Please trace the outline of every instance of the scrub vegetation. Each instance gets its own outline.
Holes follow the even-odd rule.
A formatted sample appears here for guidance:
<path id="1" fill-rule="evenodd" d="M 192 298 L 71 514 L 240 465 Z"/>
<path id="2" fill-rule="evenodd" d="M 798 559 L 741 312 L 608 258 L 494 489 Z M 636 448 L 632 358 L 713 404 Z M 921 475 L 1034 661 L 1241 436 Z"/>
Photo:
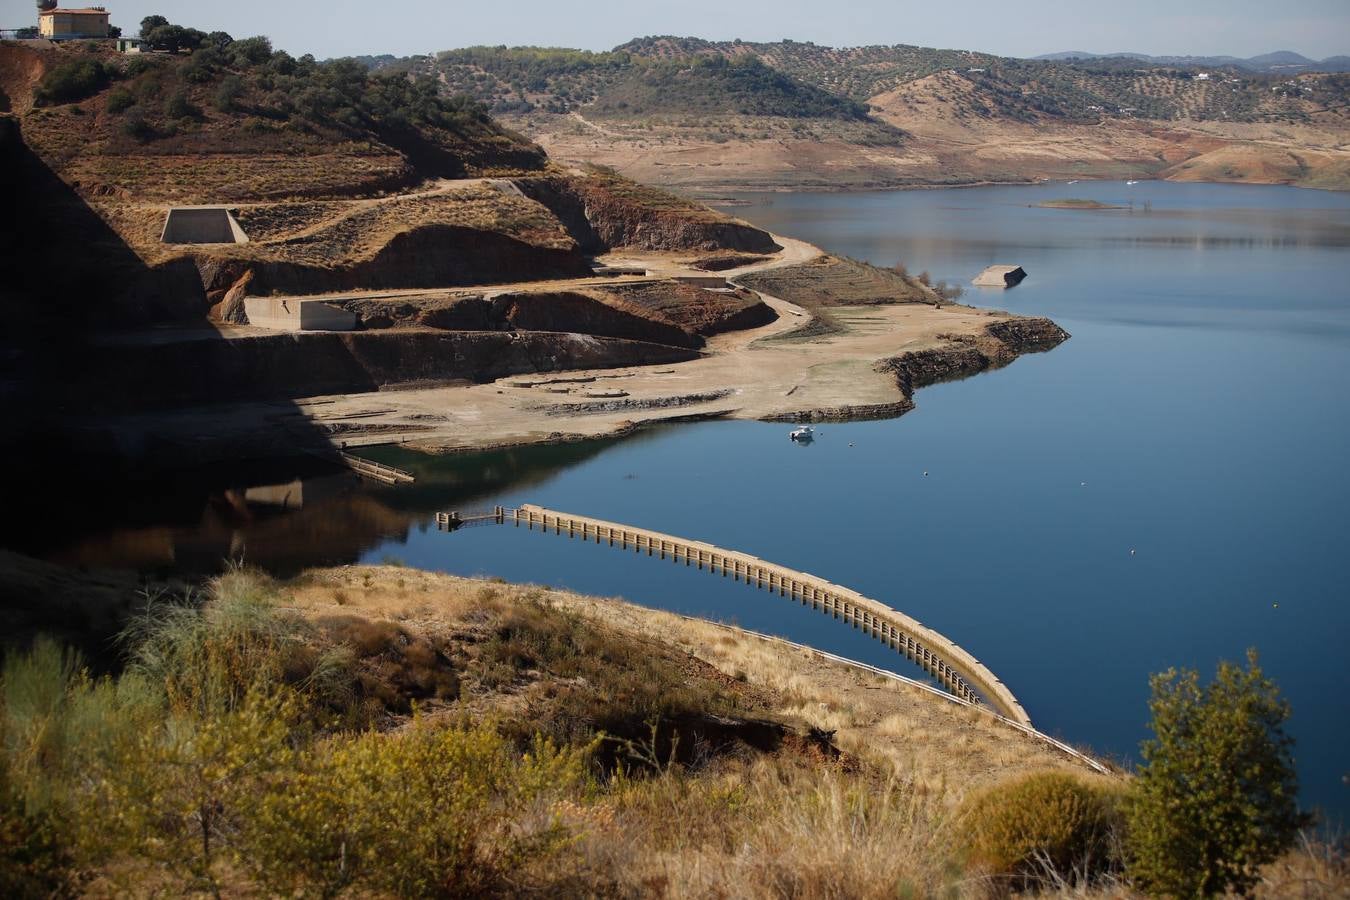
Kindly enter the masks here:
<path id="1" fill-rule="evenodd" d="M 113 673 L 95 677 L 76 654 L 45 638 L 7 656 L 0 674 L 0 889 L 8 896 L 163 894 L 446 897 L 536 893 L 553 896 L 800 897 L 989 896 L 1011 891 L 1120 896 L 1155 882 L 1135 868 L 1159 814 L 1144 798 L 1182 789 L 1171 769 L 1147 770 L 1138 778 L 1094 776 L 1068 766 L 936 779 L 931 768 L 965 758 L 952 745 L 936 759 L 842 747 L 835 730 L 857 724 L 845 705 L 814 702 L 803 668 L 771 663 L 767 647 L 697 638 L 739 667 L 732 675 L 683 650 L 668 624 L 652 621 L 662 641 L 622 624 L 637 609 L 548 592 L 385 568 L 309 573 L 285 584 L 238 568 L 215 580 L 201 596 L 151 598 L 130 620 Z M 1249 879 L 1162 887 L 1185 897 L 1232 887 L 1278 897 L 1294 883 L 1329 896 L 1347 887 L 1343 858 L 1326 846 L 1287 854 L 1294 832 L 1257 828 Z M 1224 669 L 1210 696 L 1159 694 L 1154 700 L 1203 719 L 1235 697 L 1272 698 L 1259 672 Z M 1236 724 L 1254 752 L 1271 736 L 1274 759 L 1283 755 L 1278 714 Z M 940 733 L 897 722 L 889 731 L 911 737 Z"/>
<path id="2" fill-rule="evenodd" d="M 31 90 L 32 111 L 23 116 L 24 139 L 63 176 L 100 196 L 249 198 L 372 195 L 436 177 L 538 172 L 548 163 L 542 149 L 495 123 L 482 103 L 464 95 L 444 95 L 434 79 L 397 72 L 374 73 L 352 60 L 320 61 L 274 49 L 266 36 L 236 39 L 222 32 L 206 33 L 148 17 L 141 32 L 160 52 L 122 55 L 96 42 L 77 42 L 39 51 L 6 44 L 5 51 L 42 72 Z"/>

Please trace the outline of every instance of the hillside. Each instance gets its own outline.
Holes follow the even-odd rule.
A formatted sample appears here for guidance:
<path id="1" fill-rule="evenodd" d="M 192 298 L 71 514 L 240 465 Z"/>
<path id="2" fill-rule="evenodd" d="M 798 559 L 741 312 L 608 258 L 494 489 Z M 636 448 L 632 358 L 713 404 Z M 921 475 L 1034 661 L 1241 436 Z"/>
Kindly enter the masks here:
<path id="1" fill-rule="evenodd" d="M 86 629 L 121 628 L 93 659 L 67 654 L 49 638 L 6 658 L 0 723 L 9 739 L 0 748 L 0 873 L 13 896 L 214 895 L 671 897 L 960 897 L 1018 896 L 1141 897 L 1117 853 L 1127 825 L 1119 810 L 1135 780 L 1116 769 L 1102 775 L 1047 740 L 924 688 L 778 640 L 614 600 L 419 571 L 397 564 L 308 570 L 285 582 L 236 568 L 186 598 L 180 585 L 146 608 L 127 582 L 5 554 L 0 595 L 29 601 L 8 616 L 21 633 L 45 612 L 37 597 L 89 617 Z M 1343 897 L 1347 876 L 1339 849 L 1310 840 L 1262 867 L 1248 897 Z"/>
<path id="2" fill-rule="evenodd" d="M 362 195 L 402 188 L 429 178 L 539 171 L 547 161 L 540 148 L 496 125 L 483 107 L 464 98 L 440 98 L 431 84 L 397 77 L 372 77 L 354 62 L 319 63 L 272 51 L 263 38 L 198 50 L 189 56 L 156 54 L 123 56 L 95 44 L 39 51 L 17 43 L 5 44 L 0 86 L 12 110 L 21 116 L 27 142 L 62 178 L 86 195 L 150 201 L 209 202 Z"/>
<path id="3" fill-rule="evenodd" d="M 437 74 L 446 92 L 472 95 L 562 159 L 595 159 L 642 180 L 703 192 L 745 188 L 848 188 L 1090 177 L 1151 177 L 1293 183 L 1319 187 L 1349 186 L 1350 78 L 1342 74 L 1274 68 L 1283 57 L 1272 56 L 1265 69 L 1241 65 L 1199 67 L 1186 60 L 1154 61 L 1124 57 L 1025 60 L 905 45 L 832 48 L 805 42 L 713 42 L 695 38 L 651 37 L 634 40 L 607 53 L 528 48 L 472 48 L 402 62 L 405 68 Z M 825 103 L 822 94 L 846 105 Z"/>
<path id="4" fill-rule="evenodd" d="M 441 97 L 433 81 L 409 77 L 397 68 L 379 75 L 352 61 L 320 62 L 272 50 L 265 37 L 202 46 L 191 53 L 120 55 L 106 45 L 88 41 L 39 50 L 20 41 L 0 44 L 0 96 L 10 112 L 3 132 L 12 167 L 31 171 L 21 183 L 34 194 L 28 235 L 79 234 L 86 246 L 99 245 L 117 261 L 97 274 L 104 296 L 86 311 L 107 325 L 199 320 L 232 289 L 251 279 L 253 292 L 307 293 L 356 288 L 451 286 L 589 274 L 586 255 L 626 243 L 639 224 L 650 218 L 639 242 L 650 249 L 770 249 L 768 237 L 711 210 L 599 174 L 557 170 L 540 147 L 495 122 L 482 104 L 463 96 Z M 169 206 L 231 204 L 248 241 L 230 245 L 183 245 L 160 241 Z M 544 179 L 550 189 L 527 194 L 512 180 Z M 594 222 L 576 214 L 580 195 L 587 196 Z M 125 303 L 112 296 L 120 285 L 136 297 Z M 195 269 L 203 288 L 183 290 Z M 54 245 L 38 240 L 35 250 L 49 253 Z"/>
<path id="5" fill-rule="evenodd" d="M 555 165 L 538 145 L 501 125 L 472 98 L 442 96 L 434 83 L 392 65 L 382 74 L 351 61 L 321 62 L 272 50 L 266 38 L 202 37 L 196 49 L 122 55 L 108 42 L 0 42 L 0 151 L 10 208 L 17 210 L 0 253 L 9 276 L 0 287 L 7 388 L 1 399 L 16 427 L 5 434 L 4 449 L 20 453 L 65 433 L 73 417 L 93 416 L 72 446 L 99 456 L 139 456 L 161 441 L 159 423 L 129 442 L 112 434 L 127 413 L 233 402 L 289 400 L 326 393 L 363 393 L 400 384 L 441 385 L 545 371 L 674 362 L 698 357 L 710 334 L 772 322 L 776 314 L 751 292 L 691 290 L 674 279 L 687 259 L 734 251 L 764 263 L 781 249 L 766 232 L 701 205 L 640 185 L 602 168 Z M 335 429 L 311 428 L 308 413 L 280 422 L 273 413 L 237 419 L 217 451 L 228 456 L 330 446 Z M 321 308 L 352 316 L 348 333 L 290 331 L 250 319 L 249 300 L 264 297 L 296 320 L 296 300 L 344 294 Z M 636 302 L 592 271 L 596 257 L 616 251 L 637 255 L 644 301 Z M 170 215 L 194 214 L 190 206 L 212 206 L 238 230 L 222 238 L 167 232 Z M 199 459 L 201 442 L 189 439 L 169 456 Z"/>
<path id="6" fill-rule="evenodd" d="M 1116 63 L 1135 66 L 1142 62 L 1150 65 L 1216 68 L 1237 68 L 1260 72 L 1287 73 L 1300 71 L 1321 72 L 1350 72 L 1350 57 L 1339 55 L 1316 60 L 1291 51 L 1278 51 L 1245 58 L 1230 56 L 1157 56 L 1139 53 L 1121 52 L 1098 54 L 1082 51 L 1061 51 L 1054 53 L 1040 55 L 1032 59 L 1065 62 L 1090 62 L 1096 65 Z"/>

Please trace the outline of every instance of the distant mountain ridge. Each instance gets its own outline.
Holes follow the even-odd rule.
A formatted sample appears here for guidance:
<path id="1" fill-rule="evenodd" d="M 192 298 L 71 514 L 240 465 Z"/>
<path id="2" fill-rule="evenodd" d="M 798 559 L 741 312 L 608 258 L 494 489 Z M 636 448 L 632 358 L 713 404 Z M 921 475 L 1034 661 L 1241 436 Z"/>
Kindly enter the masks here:
<path id="1" fill-rule="evenodd" d="M 556 160 L 601 162 L 642 181 L 697 190 L 863 188 L 911 184 L 960 184 L 1091 177 L 1167 177 L 1340 187 L 1350 185 L 1350 151 L 1343 150 L 1350 127 L 1350 74 L 1310 71 L 1292 53 L 1269 54 L 1248 65 L 1300 66 L 1257 71 L 1237 65 L 1154 63 L 1126 56 L 1063 60 L 1030 60 L 906 44 L 832 47 L 808 41 L 713 41 L 685 35 L 641 36 L 605 52 L 549 47 L 469 47 L 404 59 L 370 58 L 360 62 L 383 71 L 433 77 L 447 95 L 469 95 L 517 131 L 538 140 Z"/>
<path id="2" fill-rule="evenodd" d="M 1173 56 L 1156 56 L 1134 52 L 1093 53 L 1085 51 L 1072 50 L 1039 55 L 1029 58 L 1035 61 L 1065 62 L 1082 61 L 1098 62 L 1113 59 L 1127 59 L 1158 66 L 1203 67 L 1223 68 L 1233 67 L 1255 72 L 1276 73 L 1294 70 L 1312 72 L 1350 72 L 1350 56 L 1338 55 L 1316 60 L 1293 51 L 1281 50 L 1246 58 L 1225 55 L 1211 56 L 1195 55 Z"/>

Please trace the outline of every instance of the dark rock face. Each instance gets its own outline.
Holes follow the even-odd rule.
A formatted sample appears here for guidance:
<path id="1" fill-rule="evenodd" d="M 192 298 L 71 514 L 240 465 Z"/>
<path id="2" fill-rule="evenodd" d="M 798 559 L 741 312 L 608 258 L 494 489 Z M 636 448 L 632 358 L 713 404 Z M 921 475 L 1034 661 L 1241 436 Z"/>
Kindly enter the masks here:
<path id="1" fill-rule="evenodd" d="M 1052 349 L 1070 337 L 1067 332 L 1051 320 L 1041 317 L 1013 319 L 993 324 L 987 329 L 990 334 L 1016 353 L 1037 352 Z"/>
<path id="2" fill-rule="evenodd" d="M 456 297 L 424 302 L 396 302 L 372 300 L 343 301 L 343 307 L 356 315 L 363 328 L 382 328 L 394 325 L 465 331 L 528 331 L 569 332 L 628 339 L 688 348 L 700 348 L 704 341 L 697 335 L 648 312 L 635 304 L 607 303 L 579 291 L 503 293 L 489 298 L 481 296 Z"/>
<path id="3" fill-rule="evenodd" d="M 592 178 L 554 178 L 522 179 L 516 182 L 524 194 L 547 207 L 562 221 L 578 244 L 591 253 L 621 247 L 650 250 L 729 250 L 762 253 L 776 252 L 781 249 L 768 233 L 747 223 L 679 202 L 673 203 L 667 208 L 613 190 L 610 183 Z"/>
<path id="4" fill-rule="evenodd" d="M 916 389 L 943 381 L 966 377 L 984 370 L 1004 366 L 1023 353 L 1048 351 L 1069 338 L 1069 334 L 1052 321 L 1041 316 L 1000 321 L 987 327 L 985 336 L 952 336 L 946 346 L 909 353 L 878 363 L 877 369 L 894 375 L 903 394 L 909 399 Z"/>
<path id="5" fill-rule="evenodd" d="M 459 382 L 485 382 L 516 374 L 682 362 L 700 356 L 696 350 L 625 339 L 541 332 L 392 331 L 294 333 L 133 346 L 103 345 L 87 348 L 88 370 L 105 373 L 97 383 L 84 383 L 69 401 L 73 407 L 112 412 L 227 402 L 297 398 L 327 394 L 372 392 L 393 385 L 429 385 Z"/>
<path id="6" fill-rule="evenodd" d="M 894 374 L 901 392 L 908 398 L 919 388 L 947 380 L 966 377 L 984 370 L 994 364 L 994 358 L 983 353 L 975 347 L 952 344 L 946 347 L 912 352 L 880 363 L 879 370 Z"/>

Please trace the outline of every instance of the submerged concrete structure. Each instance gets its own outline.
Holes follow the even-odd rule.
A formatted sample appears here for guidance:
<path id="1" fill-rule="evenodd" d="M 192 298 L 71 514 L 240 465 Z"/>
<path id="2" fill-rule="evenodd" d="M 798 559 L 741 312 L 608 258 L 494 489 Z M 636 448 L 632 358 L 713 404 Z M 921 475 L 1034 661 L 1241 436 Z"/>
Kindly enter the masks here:
<path id="1" fill-rule="evenodd" d="M 988 267 L 975 278 L 972 283 L 976 286 L 1004 288 L 1016 286 L 1028 275 L 1021 266 L 1011 265 L 993 265 Z"/>
<path id="2" fill-rule="evenodd" d="M 639 552 L 691 566 L 779 594 L 852 625 L 917 664 L 956 698 L 974 705 L 991 705 L 996 712 L 1021 727 L 1031 728 L 1031 718 L 1010 690 L 978 659 L 945 636 L 885 604 L 814 575 L 771 563 L 750 555 L 641 528 L 554 511 L 528 504 L 518 508 L 498 507 L 482 520 L 539 530 Z M 454 530 L 470 521 L 452 513 L 436 513 L 436 524 L 440 530 Z"/>
<path id="3" fill-rule="evenodd" d="M 247 236 L 235 218 L 230 208 L 223 206 L 186 206 L 170 208 L 166 216 L 160 242 L 170 244 L 241 244 L 249 242 Z"/>
<path id="4" fill-rule="evenodd" d="M 356 314 L 321 298 L 302 298 L 251 297 L 244 300 L 245 312 L 249 324 L 259 327 L 288 331 L 348 331 L 355 330 L 357 319 Z"/>

